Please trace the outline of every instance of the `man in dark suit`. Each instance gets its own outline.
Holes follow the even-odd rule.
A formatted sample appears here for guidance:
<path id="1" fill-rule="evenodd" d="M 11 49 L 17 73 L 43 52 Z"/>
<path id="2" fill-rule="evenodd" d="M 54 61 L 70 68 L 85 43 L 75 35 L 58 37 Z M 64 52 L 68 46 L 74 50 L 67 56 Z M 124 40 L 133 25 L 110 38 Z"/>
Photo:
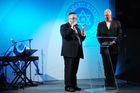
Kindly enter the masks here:
<path id="1" fill-rule="evenodd" d="M 107 86 L 116 87 L 115 79 L 115 75 L 114 74 L 116 70 L 117 59 L 118 57 L 119 50 L 119 46 L 120 40 L 122 36 L 122 31 L 120 22 L 117 20 L 112 20 L 111 17 L 111 11 L 110 9 L 106 9 L 104 13 L 105 21 L 99 23 L 98 25 L 97 32 L 97 36 L 100 37 L 116 37 L 115 39 L 111 38 L 98 38 L 98 40 L 101 46 L 100 51 L 100 52 L 102 55 L 103 62 L 105 74 L 105 85 Z M 105 47 L 102 46 L 106 45 L 110 47 L 109 48 Z"/>
<path id="2" fill-rule="evenodd" d="M 64 58 L 65 68 L 65 78 L 64 76 L 65 84 L 65 91 L 73 92 L 76 91 L 80 91 L 81 89 L 82 88 L 78 88 L 77 83 L 77 76 L 76 76 L 78 69 L 79 62 L 80 58 L 83 58 L 83 55 L 82 42 L 85 38 L 86 37 L 85 34 L 84 26 L 81 32 L 80 30 L 77 26 L 77 22 L 76 21 L 77 17 L 75 13 L 71 12 L 70 14 L 69 12 L 68 20 L 69 22 L 65 24 L 61 25 L 60 32 L 61 32 L 62 40 L 62 49 L 61 54 Z"/>

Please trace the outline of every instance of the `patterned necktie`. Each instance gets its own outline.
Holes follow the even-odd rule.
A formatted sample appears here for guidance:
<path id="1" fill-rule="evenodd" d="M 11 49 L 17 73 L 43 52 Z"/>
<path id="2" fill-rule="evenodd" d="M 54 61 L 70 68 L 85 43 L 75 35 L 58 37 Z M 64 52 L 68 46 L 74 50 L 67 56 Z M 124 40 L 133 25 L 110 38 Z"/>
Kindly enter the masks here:
<path id="1" fill-rule="evenodd" d="M 81 45 L 81 41 L 79 36 L 78 33 L 77 29 L 74 27 L 74 28 L 76 35 L 76 36 L 78 40 L 79 45 Z"/>

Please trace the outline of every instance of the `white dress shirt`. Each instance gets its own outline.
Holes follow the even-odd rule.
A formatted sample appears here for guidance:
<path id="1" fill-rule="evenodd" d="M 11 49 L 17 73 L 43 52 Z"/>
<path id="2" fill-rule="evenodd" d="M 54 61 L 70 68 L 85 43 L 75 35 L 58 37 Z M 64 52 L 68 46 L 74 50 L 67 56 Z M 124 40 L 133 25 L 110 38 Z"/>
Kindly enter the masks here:
<path id="1" fill-rule="evenodd" d="M 111 21 L 110 22 L 106 22 L 107 28 L 110 29 Z"/>

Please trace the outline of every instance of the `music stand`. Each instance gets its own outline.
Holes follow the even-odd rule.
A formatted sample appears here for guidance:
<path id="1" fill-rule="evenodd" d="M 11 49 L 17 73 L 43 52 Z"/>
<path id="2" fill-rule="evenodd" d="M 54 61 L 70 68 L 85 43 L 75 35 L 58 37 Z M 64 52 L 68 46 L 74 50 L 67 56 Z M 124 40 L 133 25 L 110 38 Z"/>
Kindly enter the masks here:
<path id="1" fill-rule="evenodd" d="M 108 48 L 107 49 L 107 51 L 109 55 L 109 58 L 111 66 L 113 73 L 116 86 L 117 90 L 118 88 L 118 86 L 117 81 L 115 76 L 115 72 L 114 71 L 112 62 L 109 50 L 108 47 L 109 49 L 110 45 L 106 43 L 107 44 L 101 44 L 100 47 Z M 114 41 L 118 38 L 116 37 L 110 37 L 98 36 L 97 39 L 101 39 L 103 42 L 108 41 Z M 94 92 L 102 92 L 100 91 L 105 92 L 106 90 L 105 86 L 104 88 L 92 89 L 85 89 L 85 91 L 93 93 Z M 93 47 L 94 47 L 94 46 L 93 45 Z"/>
<path id="2" fill-rule="evenodd" d="M 16 56 L 18 57 L 29 57 L 30 56 L 38 50 L 36 49 L 27 49 L 25 50 L 20 54 Z"/>
<path id="3" fill-rule="evenodd" d="M 36 49 L 26 49 L 20 54 L 16 56 L 19 57 L 29 57 L 30 56 L 38 50 Z M 31 62 L 30 65 L 30 81 L 32 81 L 31 78 Z M 25 74 L 26 76 L 26 72 L 25 70 Z"/>

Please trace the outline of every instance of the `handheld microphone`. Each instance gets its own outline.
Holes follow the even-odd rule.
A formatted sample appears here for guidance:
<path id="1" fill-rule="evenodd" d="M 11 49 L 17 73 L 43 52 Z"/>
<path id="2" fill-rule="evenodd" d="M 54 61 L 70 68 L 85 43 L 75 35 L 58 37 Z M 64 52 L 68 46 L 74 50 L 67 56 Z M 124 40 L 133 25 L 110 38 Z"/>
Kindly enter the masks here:
<path id="1" fill-rule="evenodd" d="M 78 24 L 74 25 L 77 26 L 78 26 Z"/>
<path id="2" fill-rule="evenodd" d="M 78 24 L 75 24 L 74 27 L 78 27 Z"/>
<path id="3" fill-rule="evenodd" d="M 16 46 L 17 41 L 16 43 L 11 37 L 12 44 L 13 42 Z"/>

